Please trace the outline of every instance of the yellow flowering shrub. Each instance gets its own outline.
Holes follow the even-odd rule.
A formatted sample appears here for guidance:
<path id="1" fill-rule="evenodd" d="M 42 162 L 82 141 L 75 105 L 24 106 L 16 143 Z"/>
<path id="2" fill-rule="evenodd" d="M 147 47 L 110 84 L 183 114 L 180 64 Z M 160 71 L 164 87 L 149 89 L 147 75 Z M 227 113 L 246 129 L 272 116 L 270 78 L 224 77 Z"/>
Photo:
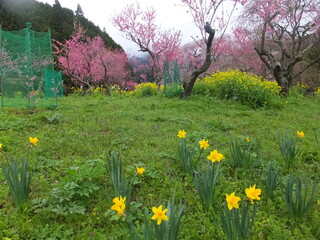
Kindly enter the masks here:
<path id="1" fill-rule="evenodd" d="M 159 92 L 158 88 L 156 84 L 157 83 L 153 83 L 147 82 L 145 83 L 141 83 L 136 86 L 133 92 L 133 95 L 138 96 L 150 96 L 157 95 Z M 160 92 L 163 91 L 163 86 L 160 87 Z"/>
<path id="2" fill-rule="evenodd" d="M 303 97 L 305 96 L 307 92 L 308 86 L 303 84 L 297 83 L 296 85 L 290 88 L 288 96 L 291 97 L 296 98 Z"/>
<path id="3" fill-rule="evenodd" d="M 259 107 L 272 106 L 275 101 L 279 96 L 280 88 L 276 82 L 270 82 L 259 76 L 237 70 L 231 70 L 224 72 L 218 72 L 214 73 L 210 76 L 205 77 L 197 81 L 194 87 L 193 93 L 197 94 L 215 96 L 219 97 L 219 98 L 235 100 L 240 102 L 251 107 Z"/>

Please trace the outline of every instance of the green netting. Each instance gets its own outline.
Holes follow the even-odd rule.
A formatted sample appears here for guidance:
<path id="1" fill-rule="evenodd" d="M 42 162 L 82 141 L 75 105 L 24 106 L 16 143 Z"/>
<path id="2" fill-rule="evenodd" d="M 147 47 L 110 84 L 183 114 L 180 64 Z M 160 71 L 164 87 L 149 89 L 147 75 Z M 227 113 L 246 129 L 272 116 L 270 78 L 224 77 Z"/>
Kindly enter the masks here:
<path id="1" fill-rule="evenodd" d="M 171 70 L 170 72 L 169 67 L 169 63 L 167 62 L 164 63 L 164 72 L 163 76 L 164 80 L 164 93 L 166 97 L 170 97 L 179 96 L 182 92 L 183 91 L 181 83 L 181 77 L 179 69 L 179 67 L 176 61 L 175 61 Z"/>
<path id="2" fill-rule="evenodd" d="M 30 29 L 31 24 L 27 22 L 27 27 L 20 31 L 4 31 L 0 29 L 0 78 L 1 106 L 7 106 L 18 107 L 25 106 L 29 107 L 38 106 L 58 106 L 57 98 L 63 95 L 61 72 L 54 71 L 54 62 L 52 50 L 50 32 L 37 32 Z"/>

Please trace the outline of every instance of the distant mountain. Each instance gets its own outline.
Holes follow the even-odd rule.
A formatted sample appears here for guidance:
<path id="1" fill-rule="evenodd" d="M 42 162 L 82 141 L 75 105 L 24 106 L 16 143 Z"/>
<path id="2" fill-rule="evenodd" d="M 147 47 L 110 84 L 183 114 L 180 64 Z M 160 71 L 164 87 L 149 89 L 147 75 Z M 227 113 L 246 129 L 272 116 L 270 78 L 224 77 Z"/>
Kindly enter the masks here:
<path id="1" fill-rule="evenodd" d="M 85 17 L 79 4 L 76 13 L 71 10 L 61 6 L 58 0 L 55 0 L 55 2 L 52 6 L 46 3 L 38 2 L 34 0 L 0 0 L 0 24 L 3 30 L 12 31 L 21 30 L 25 28 L 25 22 L 32 22 L 32 30 L 43 32 L 47 32 L 50 28 L 52 38 L 61 42 L 63 42 L 68 39 L 73 32 L 74 28 L 73 27 L 74 19 L 77 19 L 87 31 L 86 34 L 91 37 L 99 35 L 104 41 L 106 46 L 111 49 L 122 49 L 120 45 L 115 42 L 106 32 L 102 30 L 92 22 L 85 18 Z"/>

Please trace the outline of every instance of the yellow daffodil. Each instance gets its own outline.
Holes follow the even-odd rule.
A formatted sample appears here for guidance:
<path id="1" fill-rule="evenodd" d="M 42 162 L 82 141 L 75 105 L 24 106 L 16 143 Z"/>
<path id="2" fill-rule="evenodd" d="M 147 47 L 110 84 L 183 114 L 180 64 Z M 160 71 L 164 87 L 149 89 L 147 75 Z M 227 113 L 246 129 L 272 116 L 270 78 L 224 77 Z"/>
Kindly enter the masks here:
<path id="1" fill-rule="evenodd" d="M 183 130 L 179 130 L 178 135 L 176 135 L 180 138 L 186 138 L 186 132 Z"/>
<path id="2" fill-rule="evenodd" d="M 218 152 L 218 150 L 213 150 L 215 151 L 211 151 L 209 156 L 206 158 L 212 161 L 212 163 L 216 162 L 216 161 L 220 162 L 223 158 L 224 160 L 224 155 Z"/>
<path id="3" fill-rule="evenodd" d="M 245 190 L 247 198 L 250 200 L 251 204 L 255 203 L 252 201 L 254 200 L 260 200 L 259 194 L 260 196 L 261 194 L 261 189 L 256 189 L 256 184 L 253 186 L 245 189 Z"/>
<path id="4" fill-rule="evenodd" d="M 139 175 L 143 176 L 143 174 L 145 171 L 145 169 L 143 167 L 139 168 L 141 167 L 136 167 L 137 173 Z"/>
<path id="5" fill-rule="evenodd" d="M 125 203 L 126 197 L 122 198 L 122 196 L 118 197 L 115 197 L 113 200 L 114 205 L 111 208 L 111 210 L 114 210 L 118 212 L 118 216 L 120 216 L 124 214 L 125 208 L 126 207 Z"/>
<path id="6" fill-rule="evenodd" d="M 230 195 L 226 194 L 226 200 L 228 205 L 228 209 L 231 210 L 233 209 L 231 208 L 239 208 L 239 204 L 237 203 L 242 199 L 239 197 L 235 196 L 235 192 L 231 193 Z"/>
<path id="7" fill-rule="evenodd" d="M 165 215 L 168 210 L 169 209 L 166 209 L 162 210 L 162 206 L 161 204 L 158 208 L 154 207 L 153 206 L 152 210 L 154 214 L 154 216 L 150 219 L 155 220 L 157 220 L 157 225 L 160 225 L 162 221 L 162 220 L 167 221 L 170 219 Z"/>
<path id="8" fill-rule="evenodd" d="M 246 137 L 245 140 L 248 144 L 251 140 L 249 139 L 251 138 Z"/>
<path id="9" fill-rule="evenodd" d="M 1 152 L 3 148 L 3 144 L 0 143 L 0 152 Z"/>
<path id="10" fill-rule="evenodd" d="M 203 141 L 199 141 L 200 147 L 201 148 L 205 149 L 209 147 L 211 145 L 208 144 L 208 140 L 201 140 Z"/>
<path id="11" fill-rule="evenodd" d="M 300 138 L 304 138 L 305 134 L 303 131 L 297 131 L 297 136 Z"/>
<path id="12" fill-rule="evenodd" d="M 32 145 L 37 146 L 39 139 L 36 137 L 32 138 L 34 137 L 29 137 L 29 140 Z"/>

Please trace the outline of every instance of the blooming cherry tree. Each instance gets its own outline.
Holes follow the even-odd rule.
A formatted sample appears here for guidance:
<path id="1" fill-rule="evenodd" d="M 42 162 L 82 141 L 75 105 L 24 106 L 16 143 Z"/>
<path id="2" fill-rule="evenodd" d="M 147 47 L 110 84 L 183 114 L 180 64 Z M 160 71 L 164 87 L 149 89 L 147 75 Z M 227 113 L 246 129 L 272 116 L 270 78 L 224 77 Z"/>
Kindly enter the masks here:
<path id="1" fill-rule="evenodd" d="M 184 98 L 190 95 L 193 87 L 199 75 L 207 71 L 211 65 L 221 38 L 222 38 L 229 24 L 233 12 L 234 12 L 237 3 L 245 4 L 247 0 L 234 0 L 230 1 L 233 5 L 231 12 L 227 18 L 225 10 L 224 12 L 223 4 L 227 0 L 181 0 L 184 6 L 188 7 L 188 11 L 191 15 L 195 25 L 199 30 L 201 37 L 201 39 L 194 42 L 203 50 L 200 52 L 202 56 L 200 67 L 195 68 L 189 77 L 185 79 L 183 85 L 184 91 L 180 97 Z M 219 32 L 219 37 L 214 46 L 213 47 L 213 42 L 215 35 L 216 31 Z"/>
<path id="2" fill-rule="evenodd" d="M 161 82 L 163 73 L 162 69 L 164 61 L 173 61 L 176 59 L 178 52 L 178 47 L 181 41 L 181 35 L 180 31 L 175 31 L 171 29 L 161 30 L 156 21 L 156 11 L 152 8 L 145 10 L 143 10 L 139 4 L 130 4 L 126 8 L 113 18 L 113 24 L 122 32 L 124 37 L 133 42 L 138 46 L 140 51 L 148 53 L 151 59 L 150 64 L 152 72 L 152 75 L 158 86 Z"/>
<path id="3" fill-rule="evenodd" d="M 6 73 L 6 72 L 16 70 L 18 67 L 18 65 L 19 59 L 16 57 L 14 60 L 11 54 L 7 50 L 5 46 L 5 44 L 4 43 L 0 49 L 0 76 Z"/>
<path id="4" fill-rule="evenodd" d="M 115 84 L 120 84 L 129 74 L 128 64 L 129 65 L 127 57 L 125 53 L 121 51 L 112 51 L 106 48 L 101 37 L 97 36 L 92 39 L 85 35 L 84 29 L 79 25 L 75 27 L 75 31 L 69 40 L 67 40 L 65 44 L 55 41 L 56 42 L 55 46 L 58 63 L 63 70 L 64 74 L 70 77 L 71 81 L 77 86 L 84 86 L 88 87 L 103 85 L 110 91 L 110 85 Z"/>
<path id="5" fill-rule="evenodd" d="M 306 55 L 315 45 L 320 43 L 320 2 L 312 0 L 250 0 L 244 14 L 250 22 L 251 28 L 248 30 L 256 33 L 257 42 L 255 45 L 255 50 L 262 61 L 271 73 L 281 88 L 284 95 L 288 93 L 290 85 L 293 79 L 302 73 L 308 68 L 320 60 L 320 56 L 316 57 L 306 65 L 301 67 L 297 72 L 294 68 L 301 62 Z"/>
<path id="6" fill-rule="evenodd" d="M 219 65 L 219 69 L 227 70 L 228 69 L 239 69 L 245 72 L 251 72 L 258 75 L 265 75 L 265 68 L 259 57 L 254 49 L 256 39 L 252 37 L 252 33 L 240 26 L 233 29 L 232 33 L 229 35 L 225 35 L 221 41 L 217 50 L 217 53 L 219 57 L 219 61 L 216 63 Z"/>

